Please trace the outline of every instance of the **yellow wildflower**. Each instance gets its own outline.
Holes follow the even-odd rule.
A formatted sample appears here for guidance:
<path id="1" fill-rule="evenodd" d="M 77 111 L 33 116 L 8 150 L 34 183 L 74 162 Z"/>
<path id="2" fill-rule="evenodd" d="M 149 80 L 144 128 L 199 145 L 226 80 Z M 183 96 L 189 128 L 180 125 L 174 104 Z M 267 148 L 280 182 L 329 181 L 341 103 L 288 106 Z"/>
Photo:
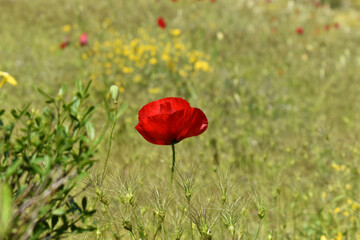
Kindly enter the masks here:
<path id="1" fill-rule="evenodd" d="M 337 237 L 336 235 L 335 240 L 342 240 L 342 236 L 341 232 L 338 232 Z"/>
<path id="2" fill-rule="evenodd" d="M 179 73 L 180 76 L 185 78 L 188 77 L 188 73 L 186 71 L 182 70 L 180 70 Z"/>
<path id="3" fill-rule="evenodd" d="M 334 163 L 332 163 L 332 167 L 337 171 L 341 170 L 340 169 L 340 166 L 338 164 Z"/>
<path id="4" fill-rule="evenodd" d="M 151 58 L 149 61 L 149 63 L 153 65 L 157 63 L 157 59 L 155 58 Z"/>
<path id="5" fill-rule="evenodd" d="M 156 94 L 160 92 L 160 89 L 158 88 L 149 88 L 148 91 L 150 94 Z"/>
<path id="6" fill-rule="evenodd" d="M 111 68 L 112 65 L 111 62 L 106 62 L 105 65 L 106 68 Z"/>
<path id="7" fill-rule="evenodd" d="M 0 71 L 0 88 L 7 82 L 12 85 L 16 86 L 17 85 L 17 81 L 10 75 L 6 72 L 4 72 Z M 2 80 L 1 78 L 2 76 Z"/>
<path id="8" fill-rule="evenodd" d="M 170 60 L 170 56 L 168 54 L 164 53 L 162 56 L 162 60 L 165 61 L 169 61 Z"/>
<path id="9" fill-rule="evenodd" d="M 71 31 L 71 25 L 70 24 L 66 24 L 68 25 L 64 25 L 62 28 L 63 33 L 64 32 L 68 32 Z"/>
<path id="10" fill-rule="evenodd" d="M 320 239 L 321 240 L 327 240 L 326 236 L 322 235 Z"/>
<path id="11" fill-rule="evenodd" d="M 180 35 L 181 33 L 180 29 L 173 29 L 171 32 L 172 35 L 175 36 L 175 37 Z"/>
<path id="12" fill-rule="evenodd" d="M 338 207 L 334 209 L 334 213 L 336 214 L 340 212 L 342 210 Z"/>
<path id="13" fill-rule="evenodd" d="M 205 72 L 210 70 L 210 68 L 209 64 L 205 61 L 197 61 L 195 64 L 195 70 L 200 70 L 205 71 Z"/>

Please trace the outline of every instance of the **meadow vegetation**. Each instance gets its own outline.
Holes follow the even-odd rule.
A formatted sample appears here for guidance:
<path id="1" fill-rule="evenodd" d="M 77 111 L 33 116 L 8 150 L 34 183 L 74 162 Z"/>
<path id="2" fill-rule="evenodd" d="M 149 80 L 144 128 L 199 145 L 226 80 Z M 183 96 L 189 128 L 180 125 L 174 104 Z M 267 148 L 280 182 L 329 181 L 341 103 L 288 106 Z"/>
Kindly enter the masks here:
<path id="1" fill-rule="evenodd" d="M 6 146 L 11 147 L 17 137 L 21 138 L 26 121 L 16 121 L 10 113 L 14 107 L 18 114 L 30 103 L 27 109 L 29 121 L 45 114 L 45 122 L 51 119 L 43 109 L 69 115 L 65 122 L 55 121 L 65 132 L 77 125 L 81 130 L 68 136 L 74 149 L 83 141 L 89 154 L 87 159 L 76 150 L 64 153 L 66 159 L 78 152 L 86 161 L 87 175 L 60 195 L 64 201 L 54 203 L 68 206 L 68 214 L 76 214 L 66 198 L 70 193 L 77 203 L 86 202 L 75 228 L 68 226 L 60 216 L 59 227 L 65 225 L 67 239 L 306 239 L 323 240 L 360 239 L 360 189 L 357 184 L 360 178 L 360 87 L 358 80 L 360 65 L 359 31 L 360 23 L 359 1 L 215 0 L 177 0 L 96 1 L 92 0 L 54 1 L 1 0 L 0 29 L 0 71 L 8 72 L 17 82 L 17 87 L 5 82 L 0 92 L 0 128 L 4 133 L 0 133 L 0 170 L 8 170 Z M 202 109 L 208 118 L 209 126 L 204 133 L 176 144 L 176 166 L 172 190 L 168 195 L 172 158 L 171 146 L 154 145 L 144 140 L 135 129 L 139 109 L 148 102 L 171 96 L 185 98 L 193 106 Z M 20 177 L 10 184 L 7 174 L 0 173 L 1 194 L 7 195 L 11 188 L 27 180 Z M 86 111 L 72 107 L 77 97 L 86 110 L 94 105 L 90 118 L 83 122 Z M 108 91 L 113 83 L 119 87 L 118 104 L 114 103 Z M 5 127 L 15 121 L 19 126 L 13 131 L 11 140 L 5 138 Z M 51 170 L 38 170 L 35 181 L 44 180 Z M 80 45 L 79 36 L 87 32 L 88 42 Z M 165 26 L 158 23 L 159 16 L 166 22 Z M 40 164 L 43 158 L 36 162 L 38 168 L 48 166 Z M 54 153 L 54 149 L 49 146 L 45 150 Z M 101 177 L 107 160 L 106 174 Z M 73 139 L 80 134 L 79 143 Z M 49 234 L 59 233 L 53 229 Z"/>

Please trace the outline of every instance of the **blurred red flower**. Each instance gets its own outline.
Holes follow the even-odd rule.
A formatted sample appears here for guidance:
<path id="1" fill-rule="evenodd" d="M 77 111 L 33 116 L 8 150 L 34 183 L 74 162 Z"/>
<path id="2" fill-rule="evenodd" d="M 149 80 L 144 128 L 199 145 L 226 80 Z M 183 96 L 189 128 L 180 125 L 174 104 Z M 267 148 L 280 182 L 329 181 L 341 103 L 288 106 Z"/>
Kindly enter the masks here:
<path id="1" fill-rule="evenodd" d="M 329 26 L 328 24 L 324 26 L 325 31 L 329 31 L 330 29 L 330 24 Z"/>
<path id="2" fill-rule="evenodd" d="M 63 49 L 66 47 L 67 47 L 68 44 L 66 42 L 62 42 L 60 45 L 60 48 Z"/>
<path id="3" fill-rule="evenodd" d="M 60 48 L 63 49 L 65 49 L 70 43 L 69 37 L 66 37 L 65 41 L 60 44 Z"/>
<path id="4" fill-rule="evenodd" d="M 86 33 L 82 33 L 79 40 L 81 46 L 84 46 L 88 44 L 88 35 Z"/>
<path id="5" fill-rule="evenodd" d="M 305 30 L 301 27 L 297 27 L 299 28 L 296 28 L 296 32 L 298 35 L 302 35 L 304 31 Z"/>
<path id="6" fill-rule="evenodd" d="M 339 23 L 334 23 L 333 25 L 335 29 L 338 29 L 340 27 Z"/>
<path id="7" fill-rule="evenodd" d="M 165 29 L 166 28 L 166 24 L 165 20 L 161 17 L 160 16 L 157 20 L 157 23 L 160 28 Z"/>
<path id="8" fill-rule="evenodd" d="M 192 108 L 188 102 L 181 98 L 169 97 L 148 103 L 140 109 L 138 118 L 139 122 L 135 128 L 145 139 L 151 143 L 161 145 L 169 145 L 177 143 L 186 138 L 199 135 L 207 129 L 208 125 L 208 121 L 206 116 L 199 108 Z"/>

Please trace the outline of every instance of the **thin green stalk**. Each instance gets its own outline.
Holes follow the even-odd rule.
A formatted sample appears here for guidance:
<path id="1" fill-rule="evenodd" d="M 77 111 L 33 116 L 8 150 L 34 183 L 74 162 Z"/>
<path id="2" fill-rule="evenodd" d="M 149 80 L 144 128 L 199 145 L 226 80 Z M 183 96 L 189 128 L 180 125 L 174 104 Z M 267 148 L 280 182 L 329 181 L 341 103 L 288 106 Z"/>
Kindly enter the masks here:
<path id="1" fill-rule="evenodd" d="M 171 175 L 170 190 L 171 191 L 173 181 L 173 177 L 175 168 L 175 145 L 176 144 L 172 143 L 172 149 L 173 157 L 172 166 Z"/>
<path id="2" fill-rule="evenodd" d="M 167 196 L 167 200 L 169 200 L 170 196 L 172 190 L 173 178 L 175 167 L 175 143 L 172 143 L 172 150 L 173 158 L 172 163 L 171 176 L 170 185 Z"/>
<path id="3" fill-rule="evenodd" d="M 189 219 L 190 227 L 191 239 L 193 240 L 193 236 L 192 225 L 192 221 L 190 217 L 190 200 L 188 200 L 188 213 L 189 217 L 188 215 Z"/>
<path id="4" fill-rule="evenodd" d="M 116 102 L 115 104 L 115 114 L 113 119 L 112 128 L 110 134 L 109 143 L 109 147 L 107 152 L 107 156 L 106 157 L 104 166 L 101 179 L 101 186 L 103 183 L 107 166 L 110 153 L 112 142 L 112 138 L 116 122 L 116 118 L 118 110 L 118 106 Z"/>
<path id="5" fill-rule="evenodd" d="M 259 222 L 258 228 L 257 231 L 255 238 L 255 240 L 259 239 L 258 238 L 259 233 L 260 231 L 262 220 L 262 218 Z"/>
<path id="6" fill-rule="evenodd" d="M 120 232 L 117 226 L 116 221 L 112 213 L 109 214 L 108 207 L 106 206 L 105 205 L 106 213 L 108 216 L 110 215 L 113 221 L 113 223 L 117 232 L 117 235 L 120 236 Z"/>

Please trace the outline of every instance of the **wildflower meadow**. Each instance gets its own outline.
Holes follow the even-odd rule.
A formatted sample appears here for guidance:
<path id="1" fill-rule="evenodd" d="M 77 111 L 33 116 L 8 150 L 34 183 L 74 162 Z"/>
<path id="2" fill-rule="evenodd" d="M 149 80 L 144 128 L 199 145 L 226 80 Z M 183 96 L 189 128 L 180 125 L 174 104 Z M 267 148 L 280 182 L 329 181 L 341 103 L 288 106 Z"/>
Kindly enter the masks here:
<path id="1" fill-rule="evenodd" d="M 355 0 L 111 0 L 102 1 L 86 0 L 56 1 L 52 0 L 0 0 L 0 240 L 70 239 L 177 240 L 360 240 L 360 30 L 360 0 Z"/>

